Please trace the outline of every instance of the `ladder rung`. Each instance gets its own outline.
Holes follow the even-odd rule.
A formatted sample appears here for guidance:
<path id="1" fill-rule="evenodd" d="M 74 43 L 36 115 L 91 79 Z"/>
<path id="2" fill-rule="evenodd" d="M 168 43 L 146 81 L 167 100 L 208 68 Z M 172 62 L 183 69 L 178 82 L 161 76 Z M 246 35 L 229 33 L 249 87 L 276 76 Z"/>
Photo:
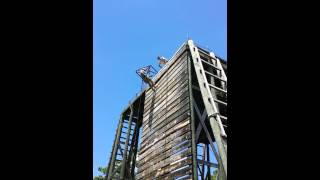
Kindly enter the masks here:
<path id="1" fill-rule="evenodd" d="M 128 129 L 128 127 L 123 126 L 124 129 Z M 134 128 L 131 128 L 131 130 L 134 130 Z"/>
<path id="2" fill-rule="evenodd" d="M 213 85 L 208 83 L 210 87 L 211 87 L 225 93 L 226 93 L 228 92 L 224 90 Z"/>
<path id="3" fill-rule="evenodd" d="M 209 65 L 217 70 L 221 71 L 221 69 L 215 66 L 213 65 L 215 64 L 212 64 L 203 60 L 202 58 L 201 61 Z"/>
<path id="4" fill-rule="evenodd" d="M 220 118 L 227 120 L 227 117 L 220 115 Z"/>
<path id="5" fill-rule="evenodd" d="M 120 141 L 121 144 L 125 144 L 125 142 Z M 128 143 L 128 147 L 129 146 L 132 144 Z"/>
<path id="6" fill-rule="evenodd" d="M 217 99 L 213 99 L 214 101 L 224 105 L 227 106 L 227 103 L 219 100 Z"/>
<path id="7" fill-rule="evenodd" d="M 123 131 L 120 132 L 122 133 L 127 134 L 127 132 Z M 130 136 L 132 136 L 131 131 L 130 134 L 129 132 Z"/>
<path id="8" fill-rule="evenodd" d="M 216 78 L 222 81 L 227 82 L 227 81 L 222 79 L 222 78 L 207 71 L 204 72 L 207 73 L 207 74 Z"/>
<path id="9" fill-rule="evenodd" d="M 124 137 L 120 136 L 120 139 L 126 139 L 126 137 Z M 132 137 L 131 133 L 130 135 L 129 138 L 129 140 L 131 136 Z"/>

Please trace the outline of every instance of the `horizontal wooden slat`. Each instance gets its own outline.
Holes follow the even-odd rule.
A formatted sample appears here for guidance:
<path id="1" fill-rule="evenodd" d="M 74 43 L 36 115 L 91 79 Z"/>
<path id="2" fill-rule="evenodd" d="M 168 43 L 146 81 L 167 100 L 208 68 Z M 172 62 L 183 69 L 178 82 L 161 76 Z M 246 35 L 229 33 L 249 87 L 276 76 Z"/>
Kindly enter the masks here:
<path id="1" fill-rule="evenodd" d="M 168 164 L 176 161 L 185 157 L 186 157 L 190 156 L 191 152 L 191 148 L 190 147 L 186 149 L 182 153 L 173 155 L 165 160 L 163 161 Z M 152 164 L 152 161 L 149 161 L 149 164 L 148 169 L 143 170 L 145 171 L 140 171 L 138 167 L 138 178 L 141 177 L 145 176 L 156 170 L 157 169 L 153 167 L 157 167 Z M 157 168 L 159 168 L 158 166 Z"/>
<path id="2" fill-rule="evenodd" d="M 179 176 L 188 175 L 192 173 L 192 168 L 191 166 L 187 166 L 186 168 L 174 171 L 173 171 L 164 177 L 163 177 L 160 179 L 166 180 L 170 180 L 174 179 L 174 178 Z"/>
<path id="3" fill-rule="evenodd" d="M 187 63 L 186 59 L 183 59 L 183 60 L 176 62 L 178 63 L 173 64 L 171 68 L 166 72 L 164 76 L 163 76 L 158 80 L 154 83 L 159 84 L 160 84 L 169 79 L 170 78 L 176 77 L 175 76 L 174 74 L 180 73 L 181 68 L 183 68 L 187 67 Z M 150 89 L 149 88 L 146 92 L 146 96 L 149 96 L 149 93 L 152 93 L 152 90 Z"/>
<path id="4" fill-rule="evenodd" d="M 148 172 L 145 173 L 143 178 L 145 179 L 152 178 L 158 179 L 162 179 L 170 177 L 178 177 L 185 173 L 189 169 L 182 169 L 179 171 L 180 168 L 188 166 L 192 163 L 192 161 L 191 157 L 188 157 L 182 161 L 173 164 L 171 163 L 166 166 L 158 168 L 153 168 L 153 172 L 152 170 L 149 170 L 149 174 Z M 174 172 L 175 170 L 179 170 L 175 172 Z M 142 176 L 143 174 L 139 175 Z M 170 173 L 173 172 L 175 173 Z"/>
<path id="5" fill-rule="evenodd" d="M 188 107 L 186 107 L 183 112 L 183 108 L 182 111 L 176 112 L 170 117 L 163 121 L 153 129 L 149 129 L 145 131 L 148 131 L 144 134 L 143 139 L 141 137 L 141 145 L 143 148 L 143 145 L 148 142 L 144 142 L 147 141 L 154 137 L 154 136 L 158 135 L 167 130 L 171 130 L 170 129 L 166 129 L 163 127 L 169 127 L 171 128 L 175 126 L 175 124 L 176 124 L 185 119 L 190 116 L 189 115 L 188 113 L 190 112 Z"/>
<path id="6" fill-rule="evenodd" d="M 175 95 L 176 97 L 170 99 L 167 103 L 167 108 L 164 103 L 163 105 L 162 103 L 162 109 L 156 109 L 160 111 L 151 111 L 153 110 L 146 111 L 144 112 L 149 113 L 143 119 L 143 125 L 141 126 L 144 128 L 146 124 L 144 124 L 146 122 L 150 122 L 150 118 L 157 118 L 156 114 L 157 115 L 161 112 L 165 111 L 166 113 L 166 116 L 170 116 L 167 113 L 172 112 L 172 108 L 176 107 L 177 106 L 181 105 L 181 102 L 187 97 L 189 97 L 189 93 L 187 89 L 183 89 L 183 90 L 179 92 L 179 93 Z M 176 102 L 177 101 L 179 102 Z"/>
<path id="7" fill-rule="evenodd" d="M 187 67 L 184 67 L 183 69 L 174 75 L 174 77 L 169 77 L 169 78 L 165 83 L 161 84 L 157 84 L 158 87 L 157 88 L 155 91 L 147 91 L 150 93 L 146 94 L 145 105 L 146 105 L 151 102 L 152 98 L 157 98 L 163 94 L 163 92 L 164 92 L 169 88 L 176 85 L 179 82 L 184 79 L 187 79 Z M 156 95 L 155 97 L 153 96 Z"/>
<path id="8" fill-rule="evenodd" d="M 181 121 L 185 121 L 190 122 L 188 113 L 188 111 L 185 111 L 185 112 L 178 116 L 179 115 L 172 114 L 178 117 L 174 118 L 166 119 L 164 121 L 160 123 L 154 128 L 148 128 L 145 130 L 145 134 L 141 140 L 141 147 L 144 147 L 145 142 L 146 143 L 158 135 L 160 135 L 164 132 L 170 131 L 172 129 L 176 129 L 173 127 L 176 127 Z M 179 112 L 174 112 L 177 113 L 181 113 Z M 186 108 L 187 110 L 187 107 Z"/>
<path id="9" fill-rule="evenodd" d="M 189 131 L 191 127 L 187 126 L 190 122 L 189 123 L 189 119 L 185 119 L 187 120 L 181 122 L 173 127 L 166 130 L 167 131 L 162 131 L 162 133 L 159 133 L 151 138 L 142 145 L 139 153 L 141 156 L 142 159 L 145 155 L 142 154 L 146 152 L 144 151 L 151 151 L 150 146 L 155 145 L 153 144 L 157 141 L 161 141 L 160 142 L 163 140 L 167 143 L 171 141 L 173 137 L 180 138 L 179 136 L 183 135 L 184 133 Z M 179 131 L 177 130 L 182 129 Z M 177 140 L 179 140 L 178 138 Z"/>
<path id="10" fill-rule="evenodd" d="M 155 127 L 157 123 L 155 122 L 162 118 L 163 120 L 163 117 L 168 117 L 178 109 L 173 109 L 177 107 L 179 108 L 183 108 L 184 105 L 189 104 L 189 95 L 188 91 L 183 91 L 176 95 L 176 98 L 171 99 L 168 103 L 166 107 L 165 103 L 162 108 L 159 109 L 151 115 L 150 112 L 143 120 L 142 129 L 146 130 L 147 126 L 149 126 L 150 129 L 151 122 L 153 126 L 151 127 L 153 128 Z M 178 94 L 183 93 L 180 95 Z M 153 121 L 150 121 L 151 120 Z"/>
<path id="11" fill-rule="evenodd" d="M 169 88 L 164 92 L 160 95 L 153 97 L 152 98 L 150 101 L 145 103 L 144 108 L 145 113 L 151 106 L 153 102 L 153 107 L 157 104 L 155 103 L 160 103 L 165 100 L 172 94 L 178 91 L 181 87 L 181 86 L 185 86 L 185 84 L 188 84 L 188 79 L 185 77 L 178 80 L 173 86 L 169 86 Z"/>
<path id="12" fill-rule="evenodd" d="M 159 124 L 162 119 L 163 121 L 163 117 L 169 117 L 171 114 L 176 112 L 174 108 L 184 108 L 182 107 L 189 104 L 189 96 L 188 91 L 181 96 L 171 102 L 170 103 L 170 104 L 156 112 L 152 117 L 153 121 L 152 122 L 152 127 L 150 127 L 150 120 L 151 116 L 146 117 L 146 120 L 145 118 L 143 129 L 149 128 L 153 128 L 158 124 Z M 146 126 L 149 125 L 148 127 Z"/>
<path id="13" fill-rule="evenodd" d="M 144 132 L 141 138 L 141 142 L 143 143 L 146 136 L 150 136 L 149 137 L 154 133 L 148 131 L 157 131 L 167 124 L 171 121 L 172 121 L 180 116 L 188 116 L 187 112 L 188 113 L 190 108 L 188 104 L 186 104 L 183 106 L 175 112 L 171 114 L 170 112 L 170 116 L 166 116 L 160 117 L 162 118 L 151 127 L 153 128 L 149 128 L 143 129 L 143 133 Z"/>
<path id="14" fill-rule="evenodd" d="M 177 108 L 185 108 L 183 107 L 189 104 L 189 93 L 186 91 L 178 93 L 182 95 L 178 95 L 177 94 L 178 98 L 168 102 L 167 107 L 164 104 L 164 107 L 158 111 L 153 114 L 151 114 L 147 116 L 144 118 L 143 119 L 142 129 L 146 130 L 147 124 L 149 128 L 151 128 L 150 126 L 151 124 L 149 123 L 153 123 L 152 129 L 153 128 L 155 127 L 157 123 L 155 122 L 159 120 L 159 119 L 163 120 L 165 118 L 171 117 L 169 116 L 176 111 L 177 111 Z"/>
<path id="15" fill-rule="evenodd" d="M 145 151 L 140 154 L 139 155 L 139 161 L 140 161 L 142 165 L 144 161 L 146 161 L 151 158 L 155 157 L 159 155 L 158 153 L 160 152 L 164 152 L 170 148 L 174 146 L 184 142 L 186 140 L 190 139 L 190 132 L 189 134 L 190 129 L 189 127 L 185 127 L 176 133 L 171 135 L 167 138 L 166 138 L 160 143 L 158 144 L 162 144 L 156 147 L 158 148 L 153 147 L 147 148 L 143 150 Z"/>
<path id="16" fill-rule="evenodd" d="M 146 122 L 144 121 L 149 120 L 149 118 L 152 112 L 153 117 L 154 117 L 160 112 L 170 110 L 169 108 L 171 108 L 175 106 L 181 102 L 184 99 L 189 96 L 189 92 L 188 88 L 185 87 L 184 89 L 182 86 L 182 89 L 176 92 L 172 97 L 167 99 L 163 104 L 159 104 L 158 107 L 161 107 L 157 109 L 157 111 L 151 109 L 145 110 L 146 115 L 143 118 L 143 122 Z M 145 126 L 145 124 L 142 125 Z M 177 101 L 179 102 L 176 102 Z"/>
<path id="17" fill-rule="evenodd" d="M 173 98 L 177 98 L 184 92 L 188 91 L 188 82 L 187 80 L 183 82 L 176 87 L 178 88 L 173 89 L 169 92 L 168 93 L 166 97 L 163 97 L 160 99 L 155 100 L 150 106 L 146 106 L 144 109 L 144 112 L 146 112 L 143 118 L 147 117 L 151 112 L 153 113 L 158 112 L 156 111 L 164 106 L 162 105 L 168 104 L 168 101 L 172 102 Z"/>
<path id="18" fill-rule="evenodd" d="M 139 166 L 138 167 L 140 171 L 140 172 L 145 170 L 149 168 L 150 162 L 155 165 L 155 164 L 158 166 L 155 166 L 156 168 L 157 169 L 168 165 L 175 161 L 170 161 L 169 162 L 168 157 L 169 159 L 183 153 L 189 149 L 191 145 L 191 141 L 190 140 L 186 140 L 183 144 L 169 148 L 168 150 L 162 153 L 161 152 L 161 156 L 158 156 L 145 161 L 144 163 L 140 162 Z"/>
<path id="19" fill-rule="evenodd" d="M 174 81 L 179 75 L 183 74 L 187 75 L 186 72 L 187 67 L 187 63 L 186 62 L 182 62 L 182 63 L 175 67 L 174 66 L 175 70 L 172 74 L 166 74 L 166 75 L 162 77 L 161 81 L 157 82 L 156 85 L 160 86 L 155 90 L 158 92 L 160 92 L 167 88 L 165 87 L 167 86 L 163 86 L 170 82 Z M 151 89 L 150 89 L 146 91 L 146 96 L 145 100 L 148 101 L 149 101 L 150 95 L 151 95 L 155 92 Z"/>
<path id="20" fill-rule="evenodd" d="M 165 127 L 159 130 L 160 131 L 153 132 L 153 137 L 147 138 L 145 140 L 141 145 L 140 154 L 141 154 L 147 149 L 145 149 L 149 144 L 153 143 L 154 139 L 158 139 L 160 140 L 168 137 L 165 137 L 166 134 L 170 134 L 176 131 L 177 131 L 178 128 L 182 128 L 180 126 L 185 124 L 186 123 L 190 123 L 189 117 L 188 119 L 182 118 L 177 121 L 181 121 L 182 122 L 175 125 L 169 124 Z M 190 129 L 191 128 L 188 128 L 188 132 Z M 167 141 L 170 139 L 166 140 Z"/>

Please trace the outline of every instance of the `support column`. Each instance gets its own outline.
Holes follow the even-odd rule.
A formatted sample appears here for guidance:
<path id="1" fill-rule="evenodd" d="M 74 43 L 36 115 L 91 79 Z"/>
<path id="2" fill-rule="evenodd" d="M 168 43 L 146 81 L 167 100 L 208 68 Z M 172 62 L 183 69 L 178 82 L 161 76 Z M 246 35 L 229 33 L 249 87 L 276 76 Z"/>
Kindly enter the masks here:
<path id="1" fill-rule="evenodd" d="M 119 144 L 121 133 L 122 128 L 123 124 L 123 114 L 121 114 L 118 125 L 118 127 L 115 140 L 111 156 L 111 160 L 109 164 L 107 173 L 108 173 L 105 179 L 108 180 L 112 179 L 111 178 L 112 173 L 113 174 L 114 165 L 117 154 L 117 149 L 118 151 Z"/>
<path id="2" fill-rule="evenodd" d="M 121 166 L 120 175 L 120 180 L 124 180 L 126 167 L 126 163 L 127 155 L 128 145 L 130 137 L 131 125 L 132 124 L 133 110 L 132 104 L 130 102 L 130 112 L 131 110 L 130 114 L 128 127 L 127 131 L 127 135 L 125 145 L 124 153 Z"/>

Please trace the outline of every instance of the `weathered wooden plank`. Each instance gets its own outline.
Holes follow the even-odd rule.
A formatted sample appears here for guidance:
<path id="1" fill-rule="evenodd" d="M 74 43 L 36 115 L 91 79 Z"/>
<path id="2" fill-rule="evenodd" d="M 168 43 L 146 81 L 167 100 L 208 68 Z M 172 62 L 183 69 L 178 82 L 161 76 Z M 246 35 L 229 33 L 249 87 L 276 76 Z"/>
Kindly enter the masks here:
<path id="1" fill-rule="evenodd" d="M 184 108 L 186 109 L 182 112 L 177 112 L 174 114 L 169 118 L 164 121 L 155 129 L 153 129 L 144 134 L 144 139 L 141 139 L 141 147 L 145 146 L 143 145 L 149 142 L 146 141 L 148 141 L 152 138 L 157 136 L 158 135 L 159 135 L 165 131 L 170 131 L 170 127 L 171 128 L 175 126 L 175 124 L 179 123 L 179 122 L 184 120 L 190 116 L 188 115 L 189 109 L 188 108 Z M 164 129 L 163 127 L 165 126 L 169 128 L 169 129 Z M 190 119 L 187 120 L 190 121 Z"/>
<path id="2" fill-rule="evenodd" d="M 152 171 L 143 175 L 141 174 L 138 179 L 144 179 L 148 180 L 148 179 L 152 180 L 157 179 L 162 180 L 166 179 L 170 179 L 171 180 L 181 176 L 190 175 L 192 173 L 190 163 L 189 165 L 187 161 L 187 164 L 185 165 L 179 165 L 182 167 L 176 167 L 176 168 L 169 171 L 170 167 L 166 167 L 165 172 L 167 172 L 162 175 L 158 176 L 157 175 L 157 171 Z"/>
<path id="3" fill-rule="evenodd" d="M 172 171 L 167 175 L 163 177 L 161 177 L 161 179 L 166 180 L 171 180 L 175 178 L 176 177 L 187 175 L 189 175 L 193 172 L 192 171 L 190 164 L 189 166 L 185 166 L 184 169 L 179 169 Z"/>
<path id="4" fill-rule="evenodd" d="M 176 109 L 177 111 L 177 107 L 180 108 L 185 108 L 183 107 L 187 104 L 189 104 L 189 100 L 185 100 L 189 98 L 189 93 L 186 91 L 181 91 L 182 95 L 177 95 L 177 99 L 172 99 L 172 101 L 170 100 L 167 105 L 166 108 L 162 109 L 161 109 L 151 116 L 148 116 L 144 119 L 142 127 L 143 130 L 146 130 L 146 128 L 152 128 L 154 129 L 157 125 L 158 124 L 165 119 L 171 116 L 172 113 L 175 113 Z M 153 121 L 150 121 L 151 120 Z M 160 120 L 162 121 L 159 121 Z M 160 122 L 157 122 L 158 121 Z M 151 123 L 153 124 L 150 124 Z"/>
<path id="5" fill-rule="evenodd" d="M 176 146 L 177 145 L 184 145 L 182 144 L 187 142 L 184 142 L 190 139 L 189 127 L 184 129 L 183 129 L 178 133 L 181 135 L 175 135 L 171 136 L 171 140 L 164 140 L 164 144 L 160 147 L 156 148 L 148 149 L 143 154 L 139 155 L 139 161 L 140 161 L 138 166 L 142 165 L 147 161 L 150 159 L 155 158 L 160 154 L 163 153 L 171 148 Z"/>
<path id="6" fill-rule="evenodd" d="M 182 86 L 174 92 L 168 97 L 171 97 L 167 99 L 164 103 L 168 104 L 166 105 L 172 105 L 170 104 L 179 98 L 183 95 L 189 96 L 188 95 L 190 94 L 186 93 L 189 91 L 187 87 L 187 84 L 184 84 L 183 88 Z M 145 110 L 146 113 L 149 113 L 145 115 L 143 119 L 144 120 L 149 118 L 151 112 L 150 108 L 149 110 Z M 163 104 L 160 104 L 157 106 L 162 107 Z M 154 114 L 157 112 L 153 110 L 153 114 Z"/>
<path id="7" fill-rule="evenodd" d="M 190 148 L 186 148 L 185 150 L 180 153 L 173 155 L 170 157 L 162 161 L 167 161 L 164 163 L 171 163 L 181 159 L 185 157 L 186 157 L 190 156 L 191 152 L 191 148 L 189 147 Z M 154 167 L 153 161 L 148 161 L 148 165 L 149 165 L 147 169 L 145 169 L 142 171 L 139 170 L 139 167 L 138 170 L 138 178 L 141 177 L 145 176 L 156 170 L 155 165 Z M 158 166 L 157 168 L 159 168 Z"/>
<path id="8" fill-rule="evenodd" d="M 186 59 L 186 55 L 184 55 L 184 59 L 180 61 L 179 61 L 171 66 L 171 68 L 159 79 L 154 83 L 159 84 L 160 84 L 164 81 L 168 79 L 167 78 L 166 76 L 171 76 L 176 73 L 179 73 L 179 68 L 181 68 L 185 66 L 186 66 L 187 62 Z M 149 89 L 146 92 L 146 96 L 148 96 L 152 91 L 153 90 Z"/>
<path id="9" fill-rule="evenodd" d="M 182 82 L 183 82 L 188 79 L 186 76 L 186 70 L 185 70 L 180 74 L 178 74 L 175 78 L 170 81 L 169 81 L 165 84 L 161 85 L 162 87 L 165 86 L 165 88 L 161 90 L 152 91 L 152 93 L 146 97 L 149 99 L 145 100 L 144 104 L 146 107 L 150 105 L 150 103 L 155 101 L 156 100 L 160 99 L 162 97 L 167 95 L 165 94 L 169 92 L 167 91 L 177 87 L 177 83 L 178 84 Z"/>
<path id="10" fill-rule="evenodd" d="M 140 165 L 138 167 L 140 171 L 141 172 L 149 168 L 150 167 L 150 162 L 152 162 L 151 164 L 153 164 L 155 169 L 157 169 L 161 167 L 164 167 L 168 165 L 173 162 L 175 162 L 170 159 L 172 159 L 176 156 L 178 156 L 182 154 L 190 148 L 191 144 L 190 140 L 187 140 L 180 145 L 168 148 L 168 150 L 160 154 L 162 155 L 154 158 L 151 158 L 151 160 L 147 160 L 142 164 L 141 162 Z"/>
<path id="11" fill-rule="evenodd" d="M 154 168 L 154 170 L 152 171 L 146 172 L 143 178 L 145 179 L 152 178 L 161 179 L 165 178 L 169 176 L 172 177 L 176 176 L 177 177 L 182 175 L 180 174 L 184 174 L 182 168 L 182 171 L 176 171 L 176 174 L 170 172 L 172 172 L 179 169 L 180 168 L 185 167 L 190 165 L 192 160 L 191 157 L 186 157 L 181 160 L 179 160 L 174 162 L 173 164 L 173 162 L 166 166 L 158 168 Z M 188 171 L 186 168 L 184 171 Z"/>
<path id="12" fill-rule="evenodd" d="M 152 122 L 152 127 L 149 126 L 151 126 L 150 121 L 149 119 L 145 121 L 145 126 L 143 126 L 143 129 L 147 131 L 148 130 L 147 128 L 151 129 L 155 129 L 159 123 L 160 124 L 163 121 L 165 121 L 165 118 L 169 117 L 169 116 L 177 111 L 177 108 L 183 108 L 184 106 L 189 104 L 189 97 L 187 93 L 177 99 L 169 105 L 168 105 L 166 109 L 161 110 L 155 114 Z M 174 109 L 175 107 L 176 109 Z"/>
<path id="13" fill-rule="evenodd" d="M 173 126 L 168 128 L 169 129 L 164 129 L 159 133 L 152 138 L 151 138 L 142 145 L 141 143 L 141 147 L 140 150 L 139 155 L 142 155 L 141 158 L 143 157 L 143 153 L 147 150 L 151 150 L 149 148 L 156 143 L 157 143 L 155 147 L 156 149 L 157 144 L 162 142 L 160 141 L 164 140 L 166 142 L 170 142 L 172 136 L 176 136 L 181 135 L 190 130 L 190 126 L 186 126 L 190 123 L 189 118 Z M 179 129 L 182 129 L 180 132 Z"/>
<path id="14" fill-rule="evenodd" d="M 158 124 L 162 122 L 166 119 L 168 118 L 174 113 L 181 109 L 185 108 L 185 106 L 188 106 L 189 102 L 189 101 L 184 99 L 188 98 L 188 92 L 181 92 L 184 93 L 177 101 L 180 101 L 177 103 L 175 102 L 169 105 L 169 108 L 160 111 L 156 114 L 151 117 L 147 117 L 143 122 L 142 130 L 146 130 L 146 128 L 149 128 L 154 129 L 157 125 Z M 162 114 L 161 115 L 161 116 L 158 115 Z"/>
<path id="15" fill-rule="evenodd" d="M 167 109 L 158 109 L 159 111 L 148 112 L 149 114 L 143 118 L 143 129 L 146 125 L 145 122 L 150 122 L 150 115 L 152 119 L 157 117 L 154 115 L 156 115 L 160 112 L 164 110 L 168 110 L 170 111 L 173 109 L 169 109 L 179 105 L 185 98 L 189 96 L 188 90 L 184 88 L 181 91 L 176 94 L 175 95 L 175 96 L 168 100 L 167 104 L 167 108 Z M 179 101 L 179 103 L 176 103 L 176 101 Z M 161 106 L 164 108 L 166 107 L 166 106 Z M 150 114 L 151 113 L 153 114 Z M 167 115 L 168 117 L 168 114 Z"/>
<path id="16" fill-rule="evenodd" d="M 146 112 L 146 114 L 143 119 L 146 119 L 150 114 L 151 113 L 155 114 L 156 113 L 158 109 L 162 108 L 163 106 L 164 105 L 174 97 L 178 98 L 183 92 L 188 91 L 188 82 L 187 80 L 183 82 L 176 87 L 178 88 L 173 89 L 169 92 L 168 93 L 166 97 L 163 97 L 157 101 L 155 101 L 153 106 L 149 107 L 151 106 L 146 107 L 144 111 Z"/>
<path id="17" fill-rule="evenodd" d="M 161 81 L 158 81 L 156 84 L 160 86 L 157 88 L 158 93 L 159 91 L 160 93 L 163 89 L 167 89 L 166 88 L 165 86 L 162 85 L 164 85 L 168 82 L 172 81 L 179 75 L 183 73 L 186 73 L 184 72 L 187 67 L 187 63 L 185 62 L 182 63 L 177 66 L 173 68 L 175 68 L 175 71 L 171 74 L 166 74 L 166 75 L 162 77 Z M 145 100 L 149 101 L 149 97 L 152 93 L 153 95 L 153 90 L 149 89 L 146 92 L 146 98 Z"/>
<path id="18" fill-rule="evenodd" d="M 163 146 L 163 149 L 159 148 L 157 150 L 150 152 L 152 153 L 147 152 L 145 153 L 150 153 L 142 159 L 139 158 L 139 160 L 138 167 L 143 169 L 143 166 L 145 166 L 145 163 L 149 162 L 149 160 L 151 160 L 156 163 L 157 162 L 170 157 L 174 154 L 178 152 L 184 148 L 185 147 L 190 147 L 190 134 L 185 134 L 185 136 L 181 137 L 177 137 L 174 141 L 174 142 L 167 144 Z M 155 154 L 157 155 L 152 155 Z"/>
<path id="19" fill-rule="evenodd" d="M 177 176 L 174 178 L 177 180 L 192 180 L 192 177 L 191 173 L 187 175 Z"/>
<path id="20" fill-rule="evenodd" d="M 138 170 L 138 175 L 137 177 L 141 176 L 142 177 L 147 175 L 161 168 L 165 170 L 163 171 L 165 172 L 158 174 L 161 175 L 164 173 L 166 173 L 172 171 L 172 168 L 169 167 L 172 166 L 176 167 L 182 164 L 174 165 L 177 163 L 174 163 L 186 157 L 190 157 L 191 153 L 191 149 L 190 145 L 189 147 L 182 150 L 180 152 L 173 155 L 171 155 L 169 154 L 164 157 L 167 159 L 162 159 L 157 161 L 157 164 L 153 163 L 155 161 L 149 161 L 144 165 L 144 169 L 142 170 L 141 171 L 139 167 Z M 192 162 L 188 162 L 189 165 Z"/>
<path id="21" fill-rule="evenodd" d="M 166 100 L 169 101 L 172 99 L 168 98 L 173 96 L 173 94 L 176 94 L 183 90 L 184 90 L 185 87 L 188 82 L 188 80 L 186 79 L 178 83 L 177 86 L 172 88 L 167 92 L 166 97 L 162 97 L 161 99 L 154 99 L 153 106 L 151 106 L 151 103 L 147 105 L 144 109 L 144 113 L 145 112 L 143 117 L 149 116 L 148 115 L 150 112 L 150 108 L 153 108 L 154 109 L 156 105 L 157 105 L 161 103 Z"/>
<path id="22" fill-rule="evenodd" d="M 170 95 L 173 93 L 178 91 L 180 87 L 178 86 L 183 86 L 183 88 L 186 82 L 187 84 L 187 79 L 185 76 L 181 81 L 177 81 L 177 83 L 172 86 L 169 86 L 168 90 L 165 92 L 159 95 L 160 94 L 156 94 L 155 96 L 159 96 L 158 98 L 156 97 L 152 99 L 152 103 L 151 100 L 149 103 L 145 103 L 145 106 L 144 111 L 147 112 L 148 112 L 151 105 L 153 105 L 153 108 L 156 107 L 158 102 L 161 102 L 165 100 Z M 144 116 L 148 115 L 150 113 L 144 113 Z M 152 96 L 154 96 L 153 94 Z"/>
<path id="23" fill-rule="evenodd" d="M 153 128 L 149 128 L 142 130 L 145 131 L 145 132 L 142 137 L 141 140 L 142 143 L 140 144 L 144 144 L 145 139 L 152 136 L 155 131 L 159 131 L 161 128 L 167 124 L 172 121 L 174 122 L 174 119 L 179 118 L 177 117 L 181 116 L 185 117 L 188 116 L 188 113 L 190 109 L 188 106 L 188 103 L 184 104 L 186 105 L 180 106 L 181 108 L 176 111 L 168 116 L 168 117 L 165 116 L 157 122 L 156 123 Z M 173 125 L 172 123 L 171 125 Z"/>
<path id="24" fill-rule="evenodd" d="M 161 119 L 162 121 L 164 116 L 165 118 L 169 117 L 172 113 L 174 113 L 176 109 L 173 109 L 177 107 L 183 108 L 184 105 L 189 103 L 188 96 L 189 94 L 187 90 L 185 90 L 176 95 L 177 98 L 171 98 L 173 99 L 169 101 L 167 106 L 166 106 L 161 109 L 160 109 L 151 116 L 151 115 L 146 116 L 143 120 L 142 130 L 146 130 L 147 127 L 151 128 L 150 127 L 152 123 L 152 128 L 157 127 L 155 126 L 159 123 L 156 122 L 160 120 Z"/>
<path id="25" fill-rule="evenodd" d="M 168 96 L 175 92 L 179 90 L 179 88 L 184 87 L 184 85 L 188 83 L 188 78 L 184 77 L 178 80 L 173 86 L 169 86 L 168 90 L 167 90 L 157 97 L 156 97 L 151 101 L 147 103 L 145 103 L 144 110 L 146 112 L 148 112 L 150 108 L 154 108 L 156 105 L 156 104 L 160 103 L 168 98 Z M 144 117 L 145 116 L 149 113 L 144 113 Z"/>
<path id="26" fill-rule="evenodd" d="M 144 164 L 150 160 L 151 160 L 156 163 L 161 160 L 166 158 L 184 148 L 190 146 L 190 134 L 185 133 L 184 136 L 178 138 L 172 142 L 168 143 L 157 149 L 153 149 L 153 150 L 145 153 L 148 155 L 144 155 L 144 158 L 142 159 L 138 159 L 140 160 L 138 165 L 136 166 L 139 167 L 141 170 L 146 165 Z"/>
<path id="27" fill-rule="evenodd" d="M 151 93 L 147 95 L 144 104 L 145 102 L 145 106 L 148 106 L 152 100 L 157 99 L 166 94 L 163 92 L 165 92 L 169 89 L 170 89 L 178 83 L 189 78 L 186 78 L 187 74 L 187 68 L 184 68 L 181 72 L 170 79 L 164 84 L 157 85 L 158 87 L 159 88 L 155 91 L 147 91 Z"/>
<path id="28" fill-rule="evenodd" d="M 173 162 L 175 163 L 170 163 L 169 165 L 158 169 L 155 176 L 156 178 L 160 178 L 165 177 L 165 175 L 175 170 L 185 166 L 188 165 L 190 165 L 192 160 L 191 157 L 185 157 L 187 158 L 181 161 L 180 160 Z"/>
<path id="29" fill-rule="evenodd" d="M 152 140 L 152 138 L 157 137 L 163 134 L 163 133 L 168 131 L 168 133 L 172 131 L 176 125 L 182 121 L 186 121 L 190 122 L 190 120 L 188 114 L 187 115 L 188 110 L 178 118 L 173 118 L 171 119 L 175 119 L 170 122 L 162 125 L 160 129 L 153 131 L 148 132 L 148 136 L 147 134 L 144 140 L 143 138 L 143 142 L 141 142 L 141 149 L 142 151 L 145 146 L 145 145 L 150 143 Z M 186 119 L 188 120 L 185 120 Z"/>

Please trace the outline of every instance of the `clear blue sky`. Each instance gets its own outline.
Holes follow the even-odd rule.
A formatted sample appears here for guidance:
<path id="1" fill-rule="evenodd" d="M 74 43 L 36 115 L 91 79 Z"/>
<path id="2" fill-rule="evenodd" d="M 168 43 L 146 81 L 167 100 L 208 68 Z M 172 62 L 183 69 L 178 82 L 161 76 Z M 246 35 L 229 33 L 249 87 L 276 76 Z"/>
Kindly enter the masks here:
<path id="1" fill-rule="evenodd" d="M 161 55 L 169 59 L 182 43 L 187 40 L 188 34 L 195 42 L 208 47 L 217 55 L 225 59 L 227 55 L 227 5 L 226 0 L 117 0 L 94 0 L 93 19 L 93 61 L 94 66 L 93 73 L 93 129 L 93 176 L 100 174 L 96 171 L 99 166 L 106 166 L 109 158 L 119 117 L 122 110 L 140 89 L 141 81 L 134 71 L 142 66 L 151 65 L 157 67 L 156 56 Z"/>

